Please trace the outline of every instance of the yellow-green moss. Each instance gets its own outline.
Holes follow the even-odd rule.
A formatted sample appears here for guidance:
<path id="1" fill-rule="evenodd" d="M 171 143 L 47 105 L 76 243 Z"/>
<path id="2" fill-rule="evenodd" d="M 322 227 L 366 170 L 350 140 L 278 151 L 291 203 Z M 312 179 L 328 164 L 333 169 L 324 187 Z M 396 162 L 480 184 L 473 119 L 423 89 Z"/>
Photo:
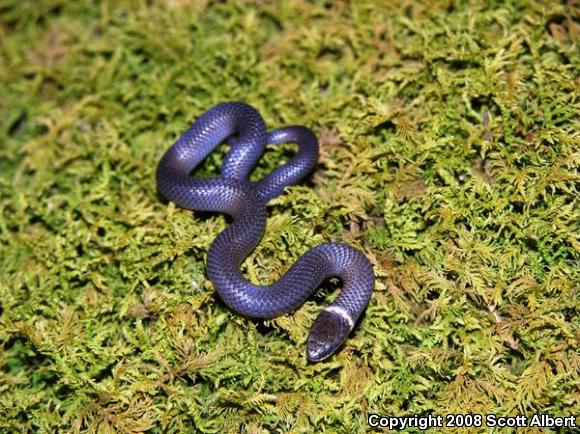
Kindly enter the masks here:
<path id="1" fill-rule="evenodd" d="M 579 270 L 578 11 L 573 2 L 469 1 L 344 2 L 126 1 L 0 1 L 0 431 L 5 432 L 294 432 L 362 432 L 369 412 L 390 415 L 425 413 L 579 414 Z M 154 169 L 164 150 L 207 108 L 226 100 L 244 100 L 260 109 L 270 129 L 297 123 L 312 127 L 321 139 L 321 161 L 309 182 L 292 188 L 272 204 L 267 234 L 245 265 L 246 276 L 260 283 L 272 282 L 306 250 L 325 241 L 346 241 L 363 249 L 376 266 L 376 291 L 358 329 L 340 353 L 324 364 L 307 364 L 304 344 L 311 321 L 335 288 L 329 285 L 294 314 L 264 323 L 239 317 L 220 303 L 205 275 L 204 259 L 210 243 L 226 224 L 223 216 L 200 216 L 163 202 L 155 190 Z M 269 150 L 253 176 L 262 176 L 288 156 L 292 146 Z M 207 159 L 203 174 L 217 174 L 224 148 Z"/>

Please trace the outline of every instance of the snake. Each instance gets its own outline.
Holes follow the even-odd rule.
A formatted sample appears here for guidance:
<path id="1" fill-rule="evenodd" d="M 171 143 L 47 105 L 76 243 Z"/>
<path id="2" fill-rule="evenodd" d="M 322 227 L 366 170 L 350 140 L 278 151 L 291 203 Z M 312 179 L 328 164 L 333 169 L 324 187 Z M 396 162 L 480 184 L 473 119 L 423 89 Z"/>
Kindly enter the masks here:
<path id="1" fill-rule="evenodd" d="M 221 299 L 228 307 L 246 318 L 269 319 L 292 312 L 302 305 L 323 282 L 331 278 L 338 278 L 342 287 L 335 299 L 319 313 L 311 326 L 306 343 L 308 361 L 315 362 L 325 360 L 339 349 L 347 339 L 370 300 L 374 286 L 374 275 L 371 263 L 361 251 L 344 243 L 330 242 L 316 246 L 305 253 L 274 283 L 262 286 L 254 284 L 245 278 L 240 270 L 242 263 L 257 246 L 265 231 L 267 220 L 266 203 L 284 192 L 287 186 L 297 184 L 313 170 L 318 161 L 319 145 L 316 136 L 309 128 L 302 126 L 290 126 L 268 131 L 264 119 L 255 108 L 245 102 L 224 102 L 213 107 L 198 117 L 188 130 L 167 149 L 157 166 L 156 179 L 158 189 L 162 196 L 182 208 L 195 211 L 223 213 L 230 216 L 230 222 L 209 247 L 206 262 L 207 276 Z M 267 145 L 294 143 L 299 149 L 290 159 L 259 180 L 250 182 L 249 174 L 264 152 Z M 221 143 L 229 145 L 217 177 L 194 177 L 191 172 Z"/>

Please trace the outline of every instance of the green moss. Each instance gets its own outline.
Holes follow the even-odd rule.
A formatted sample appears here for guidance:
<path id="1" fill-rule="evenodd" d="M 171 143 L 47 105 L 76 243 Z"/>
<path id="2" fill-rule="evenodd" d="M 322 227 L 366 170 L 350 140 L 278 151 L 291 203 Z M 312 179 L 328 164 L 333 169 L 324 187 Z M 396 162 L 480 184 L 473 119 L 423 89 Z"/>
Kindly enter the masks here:
<path id="1" fill-rule="evenodd" d="M 253 3 L 174 0 L 166 2 L 6 1 L 0 2 L 0 430 L 4 432 L 316 432 L 359 432 L 365 430 L 367 413 L 398 415 L 422 413 L 578 414 L 580 246 L 578 111 L 578 9 L 568 2 L 387 2 L 379 8 L 374 2 Z M 226 100 L 245 100 L 261 110 L 270 129 L 294 123 L 312 127 L 321 139 L 321 159 L 309 185 L 297 186 L 271 204 L 266 236 L 243 266 L 248 279 L 267 284 L 280 276 L 304 251 L 325 241 L 345 241 L 363 249 L 375 265 L 377 288 L 359 328 L 341 352 L 325 364 L 307 364 L 304 347 L 309 325 L 335 286 L 329 285 L 294 314 L 266 322 L 252 321 L 234 314 L 219 301 L 205 275 L 204 259 L 210 243 L 226 224 L 223 216 L 201 217 L 163 202 L 155 190 L 154 167 L 165 149 L 207 108 Z M 260 178 L 287 157 L 290 146 L 270 150 L 253 175 Z M 224 148 L 207 160 L 203 174 L 217 174 Z"/>

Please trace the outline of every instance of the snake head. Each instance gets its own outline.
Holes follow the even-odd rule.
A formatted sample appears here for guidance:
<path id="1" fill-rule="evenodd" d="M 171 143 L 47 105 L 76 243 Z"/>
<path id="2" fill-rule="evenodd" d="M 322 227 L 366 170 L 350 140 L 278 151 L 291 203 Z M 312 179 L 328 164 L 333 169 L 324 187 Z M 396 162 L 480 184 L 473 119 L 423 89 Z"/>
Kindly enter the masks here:
<path id="1" fill-rule="evenodd" d="M 318 362 L 327 358 L 335 352 L 344 342 L 352 330 L 353 322 L 345 311 L 341 314 L 327 308 L 317 318 L 311 328 L 307 342 L 307 357 L 312 362 Z"/>

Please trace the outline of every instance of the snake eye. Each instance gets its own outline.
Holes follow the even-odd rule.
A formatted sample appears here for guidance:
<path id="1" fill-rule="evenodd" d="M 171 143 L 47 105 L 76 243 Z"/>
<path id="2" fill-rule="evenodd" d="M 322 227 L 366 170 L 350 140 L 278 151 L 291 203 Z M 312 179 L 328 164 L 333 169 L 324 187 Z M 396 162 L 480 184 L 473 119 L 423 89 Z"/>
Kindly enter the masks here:
<path id="1" fill-rule="evenodd" d="M 307 342 L 307 353 L 308 359 L 312 362 L 318 362 L 327 358 L 331 355 L 341 346 L 348 336 L 352 328 L 346 319 L 333 312 L 324 310 L 315 321 L 311 329 Z"/>

